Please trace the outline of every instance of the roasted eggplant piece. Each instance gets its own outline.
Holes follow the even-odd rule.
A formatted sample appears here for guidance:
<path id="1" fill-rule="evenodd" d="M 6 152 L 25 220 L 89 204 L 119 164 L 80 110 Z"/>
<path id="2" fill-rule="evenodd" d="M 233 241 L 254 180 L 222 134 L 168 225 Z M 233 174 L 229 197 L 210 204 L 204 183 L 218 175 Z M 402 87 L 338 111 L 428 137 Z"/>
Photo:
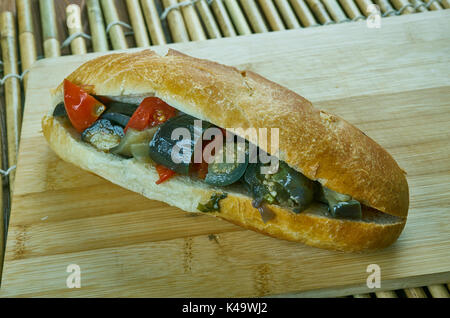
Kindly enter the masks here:
<path id="1" fill-rule="evenodd" d="M 131 152 L 131 147 L 136 144 L 141 144 L 145 143 L 147 146 L 147 153 L 148 151 L 148 145 L 150 141 L 155 133 L 158 127 L 153 127 L 140 131 L 131 128 L 127 129 L 127 131 L 124 137 L 118 146 L 111 149 L 111 152 L 117 154 L 127 157 L 132 157 L 133 155 L 132 150 Z"/>
<path id="2" fill-rule="evenodd" d="M 148 142 L 143 142 L 145 143 L 131 144 L 130 149 L 131 154 L 133 158 L 135 158 L 140 162 L 146 163 L 150 163 L 153 162 L 149 154 L 149 147 Z"/>
<path id="3" fill-rule="evenodd" d="M 53 117 L 61 117 L 68 116 L 65 107 L 64 102 L 60 102 L 55 108 L 53 112 Z"/>
<path id="4" fill-rule="evenodd" d="M 281 206 L 291 208 L 293 212 L 298 213 L 306 209 L 313 200 L 317 185 L 314 181 L 310 180 L 300 173 L 291 168 L 285 163 L 280 161 L 278 171 L 273 174 L 261 174 L 261 170 L 262 164 L 250 164 L 245 173 L 244 180 L 248 186 L 253 197 L 258 206 L 261 202 L 266 202 L 270 204 L 278 204 Z"/>
<path id="5" fill-rule="evenodd" d="M 236 143 L 233 143 L 232 147 L 234 147 L 233 156 L 232 160 L 226 158 L 226 145 L 219 150 L 214 156 L 214 161 L 208 165 L 208 172 L 204 181 L 209 184 L 217 186 L 226 186 L 234 183 L 240 179 L 244 174 L 248 165 L 248 161 L 246 151 L 246 149 L 240 149 L 240 144 Z M 244 152 L 245 156 L 241 156 L 244 160 L 244 162 L 239 162 L 240 158 L 237 152 Z"/>
<path id="6" fill-rule="evenodd" d="M 111 122 L 105 119 L 100 119 L 88 128 L 82 132 L 81 137 L 82 140 L 91 144 L 100 150 L 106 152 L 120 144 L 121 140 L 124 136 L 123 128 L 119 126 L 114 126 Z"/>
<path id="7" fill-rule="evenodd" d="M 106 119 L 110 121 L 112 123 L 118 125 L 122 127 L 126 127 L 131 117 L 128 116 L 120 113 L 109 112 L 105 112 L 101 117 L 102 119 Z"/>
<path id="8" fill-rule="evenodd" d="M 203 131 L 212 126 L 209 122 L 201 121 L 202 125 L 200 129 L 195 125 L 196 118 L 186 114 L 183 114 L 172 118 L 160 125 L 149 145 L 150 155 L 153 161 L 170 169 L 180 174 L 185 175 L 189 174 L 189 169 L 197 142 L 202 142 Z M 186 128 L 190 135 L 190 140 L 185 140 L 182 135 L 180 139 L 176 140 L 172 139 L 172 132 L 178 128 Z M 178 162 L 174 162 L 172 159 L 172 150 L 177 157 Z"/>
<path id="9" fill-rule="evenodd" d="M 356 200 L 352 199 L 352 197 L 348 195 L 338 193 L 323 186 L 318 200 L 325 203 L 329 205 L 329 212 L 333 217 L 337 218 L 358 219 L 362 219 L 362 212 L 360 203 Z"/>
<path id="10" fill-rule="evenodd" d="M 140 105 L 126 103 L 116 102 L 112 102 L 108 104 L 108 108 L 105 113 L 116 113 L 125 115 L 129 117 L 131 117 L 138 107 Z"/>
<path id="11" fill-rule="evenodd" d="M 277 183 L 283 187 L 289 194 L 291 200 L 293 200 L 295 205 L 294 212 L 300 212 L 307 208 L 308 205 L 312 202 L 314 198 L 314 194 L 317 186 L 315 182 L 309 179 L 302 174 L 291 168 L 284 162 L 280 161 L 278 170 L 274 175 L 266 174 L 266 179 Z"/>

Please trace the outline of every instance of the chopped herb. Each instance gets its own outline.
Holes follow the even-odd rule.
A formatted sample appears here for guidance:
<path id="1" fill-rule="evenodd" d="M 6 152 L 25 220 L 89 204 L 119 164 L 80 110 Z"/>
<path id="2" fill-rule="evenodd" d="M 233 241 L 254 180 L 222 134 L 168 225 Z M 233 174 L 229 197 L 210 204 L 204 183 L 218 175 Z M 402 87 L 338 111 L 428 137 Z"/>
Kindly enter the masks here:
<path id="1" fill-rule="evenodd" d="M 219 201 L 227 197 L 227 193 L 214 193 L 206 204 L 199 203 L 197 207 L 198 210 L 202 212 L 211 212 L 220 211 Z"/>

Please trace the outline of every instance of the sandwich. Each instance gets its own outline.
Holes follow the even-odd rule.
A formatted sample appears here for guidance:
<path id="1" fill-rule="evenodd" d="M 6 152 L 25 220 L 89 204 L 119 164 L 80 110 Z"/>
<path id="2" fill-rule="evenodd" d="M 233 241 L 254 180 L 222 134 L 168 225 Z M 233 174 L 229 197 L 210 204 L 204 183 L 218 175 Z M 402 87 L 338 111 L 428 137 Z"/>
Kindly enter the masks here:
<path id="1" fill-rule="evenodd" d="M 315 108 L 302 96 L 253 72 L 186 55 L 171 49 L 162 56 L 150 50 L 105 55 L 91 60 L 80 66 L 52 91 L 52 103 L 42 121 L 43 134 L 54 152 L 64 160 L 150 199 L 162 201 L 187 212 L 208 214 L 272 237 L 337 251 L 356 252 L 385 248 L 397 240 L 406 223 L 409 203 L 409 191 L 405 173 L 387 151 L 360 130 L 340 117 Z"/>

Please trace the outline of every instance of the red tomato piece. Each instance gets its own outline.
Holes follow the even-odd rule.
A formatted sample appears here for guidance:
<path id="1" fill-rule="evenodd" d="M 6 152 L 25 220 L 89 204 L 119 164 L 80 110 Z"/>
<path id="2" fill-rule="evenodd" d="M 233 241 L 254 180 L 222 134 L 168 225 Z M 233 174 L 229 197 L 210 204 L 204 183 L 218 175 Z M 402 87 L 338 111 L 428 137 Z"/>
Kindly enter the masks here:
<path id="1" fill-rule="evenodd" d="M 160 184 L 165 181 L 166 181 L 172 177 L 176 174 L 176 172 L 162 165 L 157 164 L 159 165 L 155 166 L 159 176 L 159 180 L 156 181 L 156 184 Z"/>
<path id="2" fill-rule="evenodd" d="M 124 130 L 126 132 L 128 128 L 132 128 L 141 131 L 147 128 L 156 126 L 168 120 L 176 115 L 176 109 L 170 106 L 166 103 L 160 99 L 156 97 L 149 97 L 145 98 L 133 114 Z"/>
<path id="3" fill-rule="evenodd" d="M 65 79 L 64 82 L 64 102 L 66 111 L 71 122 L 74 128 L 80 133 L 93 124 L 107 108 L 104 105 L 86 92 L 78 86 Z"/>

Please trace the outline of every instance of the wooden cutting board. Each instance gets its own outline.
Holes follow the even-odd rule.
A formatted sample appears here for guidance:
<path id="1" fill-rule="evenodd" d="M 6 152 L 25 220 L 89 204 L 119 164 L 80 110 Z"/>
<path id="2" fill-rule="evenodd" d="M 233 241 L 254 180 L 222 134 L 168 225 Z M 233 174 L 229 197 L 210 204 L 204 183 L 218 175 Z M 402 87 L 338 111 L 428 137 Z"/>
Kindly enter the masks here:
<path id="1" fill-rule="evenodd" d="M 32 69 L 29 81 L 13 205 L 6 252 L 1 296 L 138 296 L 197 296 L 263 296 L 272 295 L 333 296 L 375 291 L 366 287 L 368 264 L 378 264 L 381 270 L 381 290 L 427 285 L 450 281 L 450 35 L 450 10 L 383 19 L 381 29 L 369 29 L 364 22 L 174 45 L 170 46 L 188 54 L 255 71 L 294 90 L 309 99 L 318 107 L 337 113 L 360 128 L 388 150 L 408 173 L 411 201 L 408 222 L 399 240 L 387 249 L 371 253 L 349 254 L 327 251 L 271 238 L 205 215 L 195 217 L 162 203 L 149 200 L 62 161 L 47 146 L 41 131 L 40 120 L 50 105 L 49 91 L 78 66 L 96 55 L 75 56 L 39 61 Z M 67 266 L 77 264 L 81 270 L 81 288 L 66 288 Z"/>

